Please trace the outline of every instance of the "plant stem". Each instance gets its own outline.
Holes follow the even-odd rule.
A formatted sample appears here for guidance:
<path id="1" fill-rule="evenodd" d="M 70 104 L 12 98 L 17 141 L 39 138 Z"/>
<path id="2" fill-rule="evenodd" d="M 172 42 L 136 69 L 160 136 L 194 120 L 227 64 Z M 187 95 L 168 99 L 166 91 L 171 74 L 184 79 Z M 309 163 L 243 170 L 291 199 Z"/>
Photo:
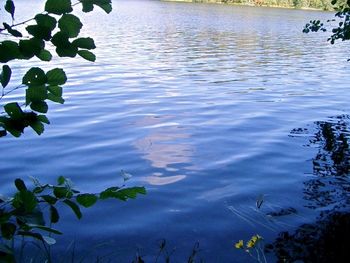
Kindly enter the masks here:
<path id="1" fill-rule="evenodd" d="M 260 254 L 258 249 L 256 248 L 254 248 L 256 252 L 257 256 L 257 261 L 260 262 L 261 262 L 260 258 Z"/>
<path id="2" fill-rule="evenodd" d="M 24 249 L 25 244 L 24 243 L 24 236 L 22 236 L 21 246 L 19 258 L 19 262 L 22 262 L 22 260 Z"/>

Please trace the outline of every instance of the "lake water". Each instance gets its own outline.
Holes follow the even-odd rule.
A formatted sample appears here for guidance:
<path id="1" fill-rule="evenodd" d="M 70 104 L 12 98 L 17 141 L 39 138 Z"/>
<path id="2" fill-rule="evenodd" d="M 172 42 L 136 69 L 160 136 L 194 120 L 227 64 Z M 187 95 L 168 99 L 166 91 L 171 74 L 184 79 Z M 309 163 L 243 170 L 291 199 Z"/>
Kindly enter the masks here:
<path id="1" fill-rule="evenodd" d="M 91 209 L 83 210 L 84 218 L 78 222 L 67 208 L 62 208 L 62 221 L 56 227 L 65 233 L 54 249 L 57 253 L 69 250 L 70 241 L 75 241 L 77 258 L 85 256 L 86 262 L 101 254 L 115 262 L 131 262 L 137 252 L 150 262 L 154 262 L 160 240 L 165 239 L 174 262 L 184 262 L 197 241 L 201 249 L 199 255 L 207 262 L 246 262 L 250 259 L 241 251 L 234 249 L 233 244 L 240 239 L 248 240 L 254 234 L 261 234 L 267 242 L 272 242 L 280 231 L 292 230 L 306 222 L 312 222 L 321 210 L 308 208 L 305 196 L 305 182 L 316 177 L 312 161 L 319 150 L 317 145 L 306 146 L 318 126 L 314 122 L 349 113 L 349 46 L 338 44 L 333 46 L 326 42 L 328 34 L 302 34 L 302 27 L 311 19 L 332 19 L 332 13 L 311 11 L 149 1 L 113 1 L 113 13 L 106 15 L 100 11 L 83 16 L 84 36 L 92 36 L 96 42 L 97 63 L 90 63 L 80 59 L 57 59 L 51 65 L 40 62 L 12 64 L 19 74 L 34 64 L 49 68 L 60 66 L 66 70 L 69 80 L 64 92 L 66 101 L 64 105 L 52 105 L 49 115 L 51 122 L 41 137 L 28 130 L 20 139 L 2 137 L 0 165 L 2 194 L 10 194 L 13 190 L 12 182 L 15 178 L 33 176 L 44 182 L 54 182 L 59 175 L 69 177 L 81 191 L 98 192 L 112 185 L 122 185 L 121 169 L 133 175 L 127 186 L 144 185 L 149 193 L 124 203 L 112 200 L 101 201 Z M 17 1 L 19 12 L 40 5 L 41 1 Z M 265 214 L 290 208 L 295 209 L 296 213 L 278 217 L 270 217 Z M 264 195 L 264 202 L 258 211 L 255 203 L 259 195 Z M 297 128 L 309 130 L 294 137 L 291 131 Z M 21 81 L 17 74 L 14 85 Z"/>

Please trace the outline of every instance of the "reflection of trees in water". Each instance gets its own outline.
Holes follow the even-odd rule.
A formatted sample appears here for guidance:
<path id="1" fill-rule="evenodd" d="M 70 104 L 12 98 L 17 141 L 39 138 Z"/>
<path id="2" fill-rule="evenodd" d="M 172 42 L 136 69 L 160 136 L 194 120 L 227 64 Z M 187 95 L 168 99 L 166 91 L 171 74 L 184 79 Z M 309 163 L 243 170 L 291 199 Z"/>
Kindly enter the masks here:
<path id="1" fill-rule="evenodd" d="M 347 114 L 331 118 L 327 121 L 317 122 L 315 124 L 317 130 L 315 134 L 310 140 L 309 146 L 318 147 L 318 152 L 312 161 L 313 163 L 313 174 L 317 177 L 304 183 L 305 187 L 304 192 L 304 198 L 309 201 L 308 207 L 313 208 L 330 206 L 334 208 L 338 208 L 346 206 L 349 204 L 350 191 L 350 182 L 348 176 L 350 169 L 350 151 L 349 147 L 350 127 L 350 118 Z M 305 129 L 294 129 L 291 134 L 305 133 Z"/>
<path id="2" fill-rule="evenodd" d="M 350 170 L 350 161 L 348 138 L 349 140 L 349 116 L 343 115 L 332 119 L 335 121 L 333 122 L 317 122 L 318 131 L 315 135 L 314 139 L 310 140 L 312 144 L 318 144 L 320 147 L 319 151 L 313 161 L 314 174 L 321 176 L 347 176 Z"/>
<path id="3" fill-rule="evenodd" d="M 286 232 L 281 232 L 273 244 L 267 247 L 274 251 L 280 262 L 293 262 L 300 259 L 304 262 L 345 262 L 344 260 L 350 256 L 350 244 L 346 240 L 350 233 L 350 213 L 348 212 L 350 201 L 350 182 L 348 177 L 350 170 L 350 152 L 349 148 L 350 126 L 350 117 L 346 115 L 341 115 L 325 121 L 315 123 L 317 131 L 310 141 L 309 146 L 314 146 L 318 147 L 318 152 L 313 159 L 313 174 L 318 177 L 304 183 L 305 187 L 304 192 L 304 198 L 309 201 L 308 208 L 327 207 L 327 211 L 321 212 L 315 224 L 306 224 L 299 227 L 293 235 Z M 305 133 L 308 130 L 302 129 L 295 129 L 290 133 L 295 134 Z"/>
<path id="4" fill-rule="evenodd" d="M 314 224 L 306 224 L 299 227 L 294 234 L 290 234 L 287 232 L 281 232 L 273 244 L 267 246 L 267 250 L 273 249 L 274 252 L 278 259 L 278 262 L 296 262 L 294 261 L 309 262 L 328 263 L 332 262 L 336 263 L 341 262 L 348 262 L 350 255 L 350 245 L 348 241 L 348 238 L 350 234 L 350 214 L 342 212 L 333 212 L 335 211 L 322 214 Z"/>
<path id="5" fill-rule="evenodd" d="M 306 207 L 313 208 L 330 206 L 330 208 L 337 209 L 346 207 L 350 202 L 349 198 L 350 196 L 350 184 L 348 178 L 343 178 L 324 178 L 311 180 L 305 183 L 305 188 L 304 192 L 305 196 L 305 199 L 311 201 Z"/>
<path id="6" fill-rule="evenodd" d="M 318 207 L 323 207 L 331 205 L 335 208 L 346 207 L 349 203 L 350 184 L 349 181 L 348 176 L 350 169 L 349 134 L 349 116 L 343 115 L 333 118 L 326 122 L 317 122 L 316 125 L 318 130 L 315 135 L 310 141 L 310 145 L 316 145 L 320 148 L 313 161 L 313 173 L 318 176 L 318 178 L 305 182 L 305 199 L 310 201 L 309 207 L 313 208 Z"/>
<path id="7" fill-rule="evenodd" d="M 349 201 L 350 186 L 348 176 L 350 169 L 350 156 L 348 140 L 349 140 L 349 116 L 345 115 L 341 115 L 324 122 L 315 122 L 317 130 L 314 137 L 310 140 L 310 144 L 318 146 L 319 148 L 318 152 L 313 160 L 313 173 L 318 176 L 318 178 L 305 182 L 305 199 L 310 201 L 309 207 L 313 208 L 318 207 L 323 207 L 331 205 L 335 206 L 334 208 L 347 205 Z"/>

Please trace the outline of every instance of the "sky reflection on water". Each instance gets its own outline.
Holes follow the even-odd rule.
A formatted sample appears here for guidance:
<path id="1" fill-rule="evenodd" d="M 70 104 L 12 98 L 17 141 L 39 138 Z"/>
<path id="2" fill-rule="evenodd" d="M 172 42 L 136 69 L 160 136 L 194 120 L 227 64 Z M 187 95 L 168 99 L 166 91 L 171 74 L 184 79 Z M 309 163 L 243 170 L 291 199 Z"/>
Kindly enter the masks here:
<path id="1" fill-rule="evenodd" d="M 268 240 L 276 238 L 279 228 L 292 229 L 316 217 L 315 211 L 305 207 L 304 182 L 309 180 L 313 170 L 312 160 L 319 149 L 312 147 L 303 147 L 308 139 L 288 137 L 290 130 L 350 112 L 348 100 L 350 72 L 344 54 L 349 54 L 347 45 L 330 46 L 323 34 L 305 35 L 301 33 L 304 24 L 312 18 L 328 19 L 332 14 L 320 12 L 212 5 L 171 3 L 155 1 L 113 1 L 115 11 L 107 17 L 98 12 L 84 18 L 84 34 L 91 34 L 96 40 L 97 63 L 89 63 L 79 59 L 73 60 L 56 59 L 55 66 L 64 67 L 68 74 L 69 82 L 65 89 L 65 105 L 53 106 L 49 116 L 52 123 L 41 137 L 28 133 L 20 139 L 4 138 L 0 147 L 4 154 L 0 160 L 0 171 L 3 176 L 2 193 L 11 193 L 13 177 L 34 176 L 45 182 L 54 180 L 59 174 L 69 177 L 83 190 L 94 192 L 121 183 L 120 170 L 133 174 L 130 185 L 145 185 L 149 194 L 126 203 L 100 202 L 93 210 L 86 210 L 84 219 L 79 222 L 73 220 L 68 213 L 63 215 L 69 219 L 56 226 L 67 234 L 59 241 L 78 240 L 77 253 L 84 253 L 84 249 L 111 239 L 121 251 L 118 258 L 123 263 L 140 246 L 152 256 L 157 254 L 157 244 L 160 239 L 166 239 L 177 248 L 174 258 L 181 260 L 199 240 L 202 256 L 209 262 L 232 262 L 232 258 L 244 262 L 245 258 L 231 246 L 238 239 L 247 239 L 258 232 Z M 266 223 L 266 214 L 281 211 L 293 211 L 292 207 L 298 212 L 279 217 L 277 222 Z M 263 193 L 266 198 L 260 211 L 255 209 L 256 198 Z M 20 64 L 15 67 L 19 72 L 32 65 Z M 65 247 L 58 245 L 56 249 L 64 251 Z M 37 62 L 45 68 L 51 65 Z M 13 78 L 20 83 L 19 76 Z"/>

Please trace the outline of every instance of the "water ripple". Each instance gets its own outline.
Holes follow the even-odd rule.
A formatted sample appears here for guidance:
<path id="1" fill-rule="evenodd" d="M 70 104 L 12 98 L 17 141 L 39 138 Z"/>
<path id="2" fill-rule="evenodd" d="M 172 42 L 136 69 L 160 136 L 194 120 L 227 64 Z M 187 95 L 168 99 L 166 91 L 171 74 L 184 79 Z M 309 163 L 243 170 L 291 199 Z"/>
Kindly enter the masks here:
<path id="1" fill-rule="evenodd" d="M 148 252 L 159 237 L 179 241 L 176 246 L 199 240 L 207 261 L 211 263 L 211 250 L 221 254 L 224 262 L 230 261 L 232 239 L 251 235 L 250 229 L 227 209 L 227 204 L 250 207 L 259 193 L 268 193 L 271 204 L 301 207 L 302 181 L 311 168 L 312 151 L 302 148 L 299 142 L 291 141 L 288 135 L 291 129 L 349 110 L 348 100 L 350 75 L 344 54 L 349 54 L 349 48 L 341 44 L 330 47 L 323 34 L 303 35 L 301 31 L 304 24 L 314 17 L 328 19 L 331 13 L 276 9 L 170 3 L 155 1 L 113 1 L 115 13 L 105 17 L 100 12 L 86 16 L 83 34 L 91 34 L 96 40 L 97 63 L 88 63 L 80 59 L 74 60 L 58 59 L 55 66 L 64 67 L 69 77 L 69 83 L 65 89 L 66 105 L 53 105 L 49 115 L 52 123 L 40 138 L 29 132 L 20 140 L 9 138 L 2 139 L 2 151 L 8 153 L 0 159 L 0 170 L 3 176 L 2 192 L 7 193 L 13 177 L 34 176 L 46 181 L 62 174 L 69 177 L 84 190 L 97 192 L 109 186 L 123 183 L 118 172 L 123 169 L 133 174 L 132 185 L 145 184 L 149 194 L 127 204 L 101 203 L 96 210 L 87 212 L 86 221 L 81 222 L 82 230 L 76 229 L 76 222 L 62 223 L 62 228 L 72 229 L 72 235 L 89 236 L 82 243 L 87 248 L 100 235 L 103 240 L 125 237 L 116 244 L 130 249 L 136 240 L 151 240 Z M 15 64 L 16 72 L 23 72 L 28 65 Z M 264 237 L 269 238 L 272 234 L 262 229 Z M 13 94 L 11 99 L 20 97 L 21 92 Z M 248 213 L 252 218 L 255 214 L 250 208 Z M 46 63 L 36 62 L 40 66 L 47 67 Z"/>

